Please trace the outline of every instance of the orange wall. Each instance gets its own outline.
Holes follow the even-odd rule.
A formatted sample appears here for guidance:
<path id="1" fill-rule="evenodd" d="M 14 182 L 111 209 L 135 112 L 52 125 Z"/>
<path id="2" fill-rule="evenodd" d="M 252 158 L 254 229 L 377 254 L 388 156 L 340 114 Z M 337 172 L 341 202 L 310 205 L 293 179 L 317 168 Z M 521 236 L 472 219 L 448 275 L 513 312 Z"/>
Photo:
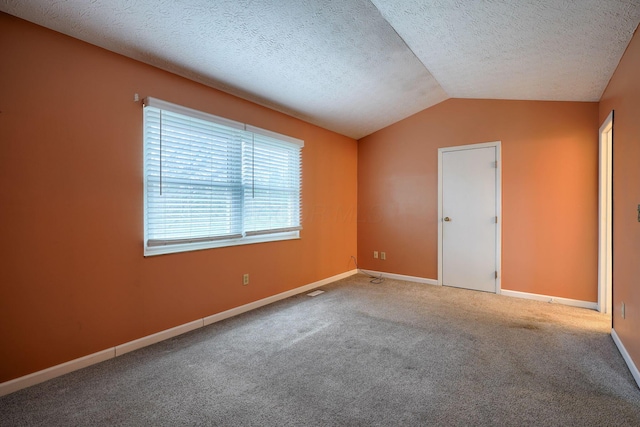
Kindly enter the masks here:
<path id="1" fill-rule="evenodd" d="M 0 12 L 0 234 L 2 238 L 0 277 L 0 383 L 29 373 L 353 269 L 350 256 L 356 254 L 357 142 L 285 115 L 26 22 Z M 142 111 L 140 103 L 133 103 L 133 93 L 158 98 L 303 139 L 303 239 L 143 258 Z M 242 273 L 251 273 L 251 285 L 242 287 Z"/>
<path id="2" fill-rule="evenodd" d="M 360 267 L 374 270 L 433 279 L 437 279 L 437 148 L 502 140 L 503 217 L 502 260 L 502 289 L 555 296 L 595 302 L 597 298 L 598 103 L 588 103 L 450 99 L 377 132 L 359 141 L 358 148 L 358 250 Z M 373 259 L 373 250 L 386 251 L 387 260 Z"/>
<path id="3" fill-rule="evenodd" d="M 640 202 L 640 110 L 640 34 L 637 30 L 600 100 L 600 123 L 604 122 L 610 112 L 614 109 L 613 138 L 613 327 L 636 365 L 640 367 L 640 224 L 637 220 L 637 208 Z M 626 318 L 622 319 L 620 309 L 623 301 L 626 307 Z"/>

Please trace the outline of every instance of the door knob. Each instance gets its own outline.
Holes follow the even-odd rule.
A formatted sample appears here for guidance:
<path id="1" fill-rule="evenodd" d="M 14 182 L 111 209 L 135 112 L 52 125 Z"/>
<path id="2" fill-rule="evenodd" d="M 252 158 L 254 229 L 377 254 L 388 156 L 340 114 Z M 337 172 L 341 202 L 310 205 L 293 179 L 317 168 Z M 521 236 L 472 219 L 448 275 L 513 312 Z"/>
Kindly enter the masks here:
<path id="1" fill-rule="evenodd" d="M 446 222 L 450 222 L 451 220 L 451 218 L 449 217 L 445 217 L 444 220 Z"/>

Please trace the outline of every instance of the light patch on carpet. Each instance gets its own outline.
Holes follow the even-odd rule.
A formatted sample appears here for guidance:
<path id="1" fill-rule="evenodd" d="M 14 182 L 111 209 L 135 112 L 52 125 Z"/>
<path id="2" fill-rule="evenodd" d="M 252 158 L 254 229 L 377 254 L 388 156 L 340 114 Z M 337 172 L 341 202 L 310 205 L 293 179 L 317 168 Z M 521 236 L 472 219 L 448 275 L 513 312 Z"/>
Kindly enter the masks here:
<path id="1" fill-rule="evenodd" d="M 307 296 L 314 297 L 321 294 L 325 292 L 326 291 L 320 290 L 316 290 L 308 294 L 307 295 Z"/>

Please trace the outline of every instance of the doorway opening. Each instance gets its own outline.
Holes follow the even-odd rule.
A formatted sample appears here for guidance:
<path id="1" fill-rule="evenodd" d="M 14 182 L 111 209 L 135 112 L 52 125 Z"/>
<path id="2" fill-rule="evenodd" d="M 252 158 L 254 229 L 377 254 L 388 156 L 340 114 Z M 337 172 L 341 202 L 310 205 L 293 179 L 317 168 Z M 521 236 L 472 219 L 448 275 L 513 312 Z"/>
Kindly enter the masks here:
<path id="1" fill-rule="evenodd" d="M 613 174 L 612 164 L 613 138 L 613 110 L 609 115 L 600 128 L 599 141 L 599 232 L 598 281 L 598 310 L 603 313 L 612 314 L 612 269 L 613 259 L 612 255 L 613 223 L 612 217 L 613 199 L 612 194 L 613 188 L 612 184 Z"/>

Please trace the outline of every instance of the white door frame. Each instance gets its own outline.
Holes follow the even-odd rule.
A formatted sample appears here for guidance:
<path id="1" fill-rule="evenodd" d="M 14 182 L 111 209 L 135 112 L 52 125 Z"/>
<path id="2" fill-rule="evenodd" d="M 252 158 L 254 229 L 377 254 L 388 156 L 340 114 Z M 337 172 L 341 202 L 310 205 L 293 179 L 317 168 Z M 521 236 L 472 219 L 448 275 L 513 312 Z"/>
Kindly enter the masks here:
<path id="1" fill-rule="evenodd" d="M 613 110 L 611 112 L 600 128 L 599 132 L 599 227 L 598 250 L 598 311 L 608 314 L 612 313 L 612 220 L 612 176 L 613 172 L 612 165 L 613 133 Z"/>
<path id="2" fill-rule="evenodd" d="M 445 152 L 492 147 L 496 147 L 496 159 L 497 163 L 496 170 L 496 213 L 498 220 L 496 230 L 496 267 L 497 273 L 495 293 L 500 295 L 501 285 L 501 230 L 502 226 L 501 205 L 502 178 L 501 177 L 502 166 L 501 159 L 501 141 L 490 142 L 439 148 L 438 151 L 438 280 L 438 285 L 443 286 L 443 215 L 442 211 L 443 193 L 443 182 L 442 157 Z"/>

